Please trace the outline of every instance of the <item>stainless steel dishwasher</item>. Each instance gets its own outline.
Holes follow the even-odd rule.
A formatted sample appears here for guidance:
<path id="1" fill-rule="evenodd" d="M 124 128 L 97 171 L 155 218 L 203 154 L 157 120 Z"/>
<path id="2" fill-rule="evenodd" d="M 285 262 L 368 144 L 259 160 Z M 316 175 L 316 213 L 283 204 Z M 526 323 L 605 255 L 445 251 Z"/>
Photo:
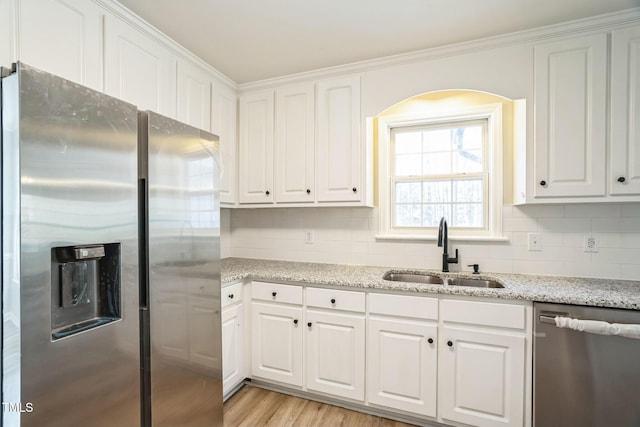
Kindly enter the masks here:
<path id="1" fill-rule="evenodd" d="M 535 303 L 534 308 L 534 411 L 534 427 L 640 427 L 640 340 L 616 335 L 605 335 L 557 327 L 555 320 L 556 316 L 574 319 L 600 321 L 611 323 L 640 325 L 640 311 L 541 303 Z M 597 322 L 598 325 L 611 326 Z"/>

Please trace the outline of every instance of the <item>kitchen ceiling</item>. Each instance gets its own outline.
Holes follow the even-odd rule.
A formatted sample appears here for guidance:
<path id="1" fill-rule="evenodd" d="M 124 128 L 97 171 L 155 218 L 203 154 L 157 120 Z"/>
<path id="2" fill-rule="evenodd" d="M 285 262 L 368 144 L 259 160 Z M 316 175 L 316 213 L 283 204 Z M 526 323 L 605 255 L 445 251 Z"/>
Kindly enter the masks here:
<path id="1" fill-rule="evenodd" d="M 239 84 L 332 66 L 435 47 L 613 12 L 640 6 L 640 0 L 316 0 L 119 0 L 123 5 Z"/>

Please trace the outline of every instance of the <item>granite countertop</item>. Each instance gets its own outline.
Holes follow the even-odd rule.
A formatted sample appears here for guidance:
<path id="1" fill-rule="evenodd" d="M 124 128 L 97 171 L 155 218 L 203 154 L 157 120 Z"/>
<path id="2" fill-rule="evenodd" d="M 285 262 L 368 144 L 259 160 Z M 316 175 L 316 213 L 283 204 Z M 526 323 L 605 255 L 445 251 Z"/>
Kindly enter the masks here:
<path id="1" fill-rule="evenodd" d="M 445 273 L 435 270 L 416 270 L 401 268 L 310 263 L 236 258 L 222 259 L 222 285 L 246 279 L 304 283 L 375 290 L 381 290 L 474 296 L 507 299 L 572 304 L 640 310 L 640 281 L 528 275 L 483 273 L 476 275 L 469 273 Z M 504 285 L 503 289 L 480 288 L 386 281 L 381 278 L 388 270 L 426 273 L 442 277 L 465 277 L 495 280 Z"/>

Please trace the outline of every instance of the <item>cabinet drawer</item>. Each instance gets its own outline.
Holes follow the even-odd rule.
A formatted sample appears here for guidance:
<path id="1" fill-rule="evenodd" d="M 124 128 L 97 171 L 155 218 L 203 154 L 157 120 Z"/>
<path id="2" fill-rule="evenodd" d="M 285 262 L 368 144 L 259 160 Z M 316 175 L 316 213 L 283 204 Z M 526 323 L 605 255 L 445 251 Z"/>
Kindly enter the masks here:
<path id="1" fill-rule="evenodd" d="M 316 288 L 307 288 L 306 293 L 306 302 L 308 306 L 330 309 L 344 310 L 348 311 L 363 312 L 365 311 L 365 292 L 360 292 L 346 291 L 330 289 Z"/>
<path id="2" fill-rule="evenodd" d="M 221 304 L 223 308 L 238 302 L 242 301 L 243 286 L 242 282 L 225 287 L 221 289 Z"/>
<path id="3" fill-rule="evenodd" d="M 369 295 L 369 312 L 372 314 L 377 314 L 436 320 L 438 319 L 438 300 L 435 298 L 412 296 L 407 296 L 387 294 L 377 294 L 373 293 Z"/>
<path id="4" fill-rule="evenodd" d="M 518 305 L 483 302 L 455 300 L 445 300 L 440 301 L 440 316 L 444 322 L 452 322 L 476 325 L 490 326 L 514 329 L 525 329 L 526 325 L 526 310 L 524 306 Z"/>
<path id="5" fill-rule="evenodd" d="M 302 293 L 303 289 L 301 286 L 253 281 L 252 284 L 252 299 L 292 304 L 302 305 L 303 299 Z"/>

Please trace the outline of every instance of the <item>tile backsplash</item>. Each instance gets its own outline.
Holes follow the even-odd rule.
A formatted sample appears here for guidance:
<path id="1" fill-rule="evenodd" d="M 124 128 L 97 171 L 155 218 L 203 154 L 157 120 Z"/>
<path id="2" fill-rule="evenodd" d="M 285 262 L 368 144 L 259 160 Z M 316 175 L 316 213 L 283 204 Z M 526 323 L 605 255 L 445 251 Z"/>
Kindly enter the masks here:
<path id="1" fill-rule="evenodd" d="M 468 264 L 479 263 L 481 272 L 518 273 L 640 280 L 640 203 L 627 204 L 581 204 L 518 206 L 503 206 L 503 234 L 510 239 L 506 242 L 486 242 L 450 241 L 450 254 L 457 248 L 460 256 L 460 264 L 450 266 L 452 271 L 472 271 Z M 221 223 L 222 257 L 258 258 L 279 260 L 368 265 L 411 268 L 440 269 L 442 248 L 438 248 L 435 241 L 391 241 L 374 239 L 378 229 L 378 208 L 274 208 L 270 209 L 222 209 Z M 597 236 L 599 249 L 597 253 L 585 253 L 582 248 L 585 235 Z M 541 251 L 527 251 L 527 234 L 537 232 L 541 243 Z M 306 243 L 307 232 L 311 232 L 313 243 Z"/>

